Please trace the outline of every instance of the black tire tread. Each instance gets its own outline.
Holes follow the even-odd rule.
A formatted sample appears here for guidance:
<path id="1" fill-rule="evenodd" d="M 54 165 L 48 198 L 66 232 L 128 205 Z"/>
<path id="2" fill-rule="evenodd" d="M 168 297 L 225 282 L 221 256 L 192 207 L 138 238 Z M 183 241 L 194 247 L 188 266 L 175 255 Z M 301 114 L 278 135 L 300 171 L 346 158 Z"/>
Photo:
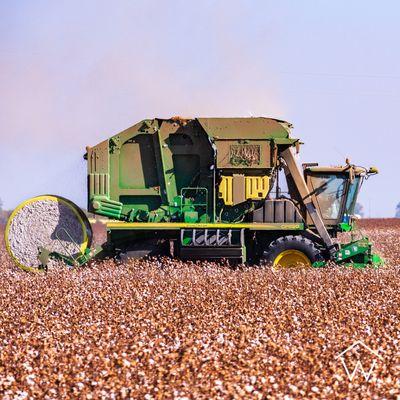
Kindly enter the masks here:
<path id="1" fill-rule="evenodd" d="M 301 235 L 286 235 L 278 238 L 270 243 L 264 251 L 262 257 L 262 261 L 272 264 L 277 255 L 281 252 L 287 250 L 292 249 L 302 251 L 310 259 L 311 263 L 323 260 L 323 257 L 321 252 L 315 245 L 313 241 Z"/>

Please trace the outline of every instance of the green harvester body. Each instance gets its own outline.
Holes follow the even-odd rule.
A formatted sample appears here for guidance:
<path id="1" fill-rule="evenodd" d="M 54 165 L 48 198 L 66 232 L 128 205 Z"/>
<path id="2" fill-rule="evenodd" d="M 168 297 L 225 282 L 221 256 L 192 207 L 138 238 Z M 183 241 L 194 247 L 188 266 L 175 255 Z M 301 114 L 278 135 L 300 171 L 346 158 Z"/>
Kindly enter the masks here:
<path id="1" fill-rule="evenodd" d="M 339 233 L 352 231 L 354 223 L 354 207 L 363 180 L 378 171 L 355 166 L 346 161 L 346 165 L 338 167 L 320 167 L 316 164 L 297 165 L 295 155 L 299 152 L 301 141 L 291 137 L 291 123 L 269 118 L 175 118 L 168 119 L 150 119 L 144 120 L 92 147 L 88 147 L 85 156 L 88 166 L 88 212 L 107 218 L 108 240 L 102 247 L 93 251 L 89 250 L 77 257 L 64 256 L 41 249 L 44 265 L 47 257 L 62 258 L 68 265 L 82 265 L 93 257 L 121 255 L 152 255 L 165 245 L 173 255 L 185 259 L 227 259 L 239 262 L 259 263 L 279 238 L 285 237 L 290 242 L 295 237 L 305 237 L 319 253 L 319 260 L 310 260 L 313 267 L 323 267 L 329 262 L 356 267 L 379 266 L 383 261 L 371 252 L 371 244 L 366 237 L 340 245 L 335 239 Z"/>

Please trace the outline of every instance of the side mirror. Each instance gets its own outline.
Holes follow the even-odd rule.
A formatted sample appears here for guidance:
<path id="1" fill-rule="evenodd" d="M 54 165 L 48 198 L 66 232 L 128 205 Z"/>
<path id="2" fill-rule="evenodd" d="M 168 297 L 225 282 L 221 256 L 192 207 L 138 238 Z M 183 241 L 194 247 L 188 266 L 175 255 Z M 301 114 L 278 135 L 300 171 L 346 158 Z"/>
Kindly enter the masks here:
<path id="1" fill-rule="evenodd" d="M 377 167 L 373 167 L 375 166 L 371 167 L 370 167 L 367 173 L 370 175 L 374 174 L 378 174 L 379 171 L 378 171 Z"/>

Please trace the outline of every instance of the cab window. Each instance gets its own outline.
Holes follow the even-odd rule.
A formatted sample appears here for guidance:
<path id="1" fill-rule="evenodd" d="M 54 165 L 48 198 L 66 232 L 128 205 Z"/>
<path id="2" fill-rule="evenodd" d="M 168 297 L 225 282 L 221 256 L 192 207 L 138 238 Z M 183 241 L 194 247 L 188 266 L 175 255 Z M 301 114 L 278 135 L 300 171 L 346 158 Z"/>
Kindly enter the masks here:
<path id="1" fill-rule="evenodd" d="M 321 213 L 323 219 L 332 220 L 338 219 L 342 204 L 345 194 L 347 178 L 343 175 L 327 174 L 320 174 L 317 176 L 311 176 L 311 182 L 313 189 L 313 193 L 317 199 Z"/>

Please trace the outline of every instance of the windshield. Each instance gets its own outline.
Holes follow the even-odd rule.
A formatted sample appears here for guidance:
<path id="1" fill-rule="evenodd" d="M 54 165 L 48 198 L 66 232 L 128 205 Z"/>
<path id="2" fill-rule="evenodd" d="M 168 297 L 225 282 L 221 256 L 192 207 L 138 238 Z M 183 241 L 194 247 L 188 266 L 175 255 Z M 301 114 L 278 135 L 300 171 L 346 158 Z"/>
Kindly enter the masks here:
<path id="1" fill-rule="evenodd" d="M 321 213 L 323 219 L 332 220 L 338 219 L 341 208 L 343 198 L 345 195 L 347 176 L 331 174 L 320 174 L 318 175 L 311 176 L 311 183 L 313 187 L 313 193 L 317 198 Z"/>

